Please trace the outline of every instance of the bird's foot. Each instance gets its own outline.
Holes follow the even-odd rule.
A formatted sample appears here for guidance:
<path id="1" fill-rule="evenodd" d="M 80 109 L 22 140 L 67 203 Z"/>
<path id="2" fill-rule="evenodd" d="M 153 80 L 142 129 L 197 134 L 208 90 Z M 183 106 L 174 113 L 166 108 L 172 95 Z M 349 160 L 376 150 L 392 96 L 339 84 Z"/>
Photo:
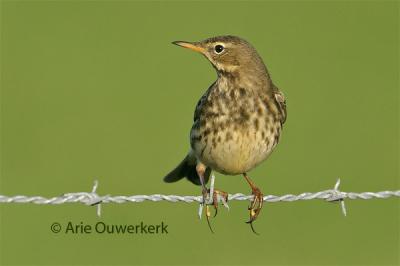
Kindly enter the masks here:
<path id="1" fill-rule="evenodd" d="M 263 195 L 259 188 L 255 187 L 252 187 L 252 194 L 254 197 L 249 206 L 248 209 L 250 212 L 250 219 L 246 223 L 250 224 L 252 230 L 255 234 L 259 234 L 254 230 L 253 225 L 253 223 L 257 218 L 259 214 L 261 211 L 263 204 Z"/>
<path id="2" fill-rule="evenodd" d="M 217 216 L 218 210 L 218 205 L 219 201 L 221 201 L 225 207 L 229 209 L 229 206 L 227 205 L 228 199 L 228 193 L 220 190 L 216 189 L 213 190 L 212 197 L 210 194 L 210 189 L 203 189 L 202 193 L 203 195 L 203 200 L 202 205 L 205 206 L 205 211 L 207 222 L 211 231 L 212 232 L 213 232 L 210 221 L 211 214 L 210 209 L 210 205 L 212 205 L 215 211 L 213 217 Z"/>

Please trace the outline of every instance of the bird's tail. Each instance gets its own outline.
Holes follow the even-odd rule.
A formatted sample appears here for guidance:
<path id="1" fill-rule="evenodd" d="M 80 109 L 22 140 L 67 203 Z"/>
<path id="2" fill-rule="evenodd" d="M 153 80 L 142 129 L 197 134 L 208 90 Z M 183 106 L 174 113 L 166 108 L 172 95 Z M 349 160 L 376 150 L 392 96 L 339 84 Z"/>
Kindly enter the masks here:
<path id="1" fill-rule="evenodd" d="M 196 170 L 196 166 L 197 162 L 196 158 L 192 152 L 190 152 L 177 167 L 164 177 L 164 181 L 168 183 L 170 183 L 178 181 L 185 177 L 191 182 L 196 185 L 201 185 L 201 182 Z M 208 182 L 209 176 L 211 171 L 207 169 L 204 178 L 206 183 Z"/>

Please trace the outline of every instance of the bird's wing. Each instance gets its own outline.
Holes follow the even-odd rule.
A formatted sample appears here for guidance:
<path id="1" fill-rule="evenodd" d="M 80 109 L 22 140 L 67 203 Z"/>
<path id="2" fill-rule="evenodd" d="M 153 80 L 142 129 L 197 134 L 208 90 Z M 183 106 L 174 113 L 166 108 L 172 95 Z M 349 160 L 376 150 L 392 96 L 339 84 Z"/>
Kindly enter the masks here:
<path id="1" fill-rule="evenodd" d="M 286 120 L 287 114 L 286 106 L 286 102 L 284 94 L 274 85 L 274 95 L 280 111 L 281 117 L 281 123 L 284 124 Z"/>
<path id="2" fill-rule="evenodd" d="M 215 84 L 215 81 L 207 90 L 199 100 L 196 106 L 194 114 L 194 122 L 195 122 L 200 118 L 201 112 L 203 108 L 203 106 L 206 102 L 209 94 L 211 90 Z"/>
<path id="3" fill-rule="evenodd" d="M 194 112 L 194 116 L 193 121 L 196 122 L 200 117 L 201 112 L 202 108 L 203 105 L 206 100 L 207 97 L 207 93 L 205 93 L 199 100 L 197 104 Z"/>

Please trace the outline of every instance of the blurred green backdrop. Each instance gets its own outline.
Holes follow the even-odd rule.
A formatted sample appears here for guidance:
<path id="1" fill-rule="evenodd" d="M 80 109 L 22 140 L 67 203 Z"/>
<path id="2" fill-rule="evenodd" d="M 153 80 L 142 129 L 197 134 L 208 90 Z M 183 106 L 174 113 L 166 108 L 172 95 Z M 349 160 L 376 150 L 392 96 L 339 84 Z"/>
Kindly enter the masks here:
<path id="1" fill-rule="evenodd" d="M 90 191 L 94 180 L 99 179 L 99 194 L 127 195 L 160 193 L 164 194 L 199 195 L 201 190 L 187 182 L 164 184 L 161 178 L 182 159 L 189 147 L 188 135 L 196 102 L 216 76 L 210 64 L 199 55 L 171 45 L 173 40 L 198 40 L 221 34 L 234 34 L 248 39 L 264 58 L 275 82 L 286 94 L 288 105 L 288 117 L 280 144 L 270 158 L 250 175 L 266 194 L 298 193 L 332 188 L 337 178 L 341 177 L 343 191 L 399 190 L 399 3 L 395 1 L 277 2 L 185 1 L 1 1 L 1 175 L 0 194 L 56 196 L 67 192 Z M 139 204 L 103 205 L 103 217 L 96 218 L 95 208 L 77 204 L 53 206 L 1 204 L 0 261 L 2 265 L 261 265 L 399 265 L 400 216 L 399 199 L 347 201 L 348 217 L 342 217 L 339 205 L 318 201 L 267 204 L 255 225 L 261 236 L 255 236 L 244 222 L 248 219 L 247 202 L 230 202 L 231 211 L 222 210 L 212 221 L 216 234 L 210 233 L 205 221 L 197 218 L 197 204 L 147 202 Z M 69 235 L 51 233 L 52 222 L 92 224 L 100 220 L 111 224 L 168 223 L 169 235 Z M 243 178 L 217 175 L 217 187 L 229 192 L 250 192 Z"/>

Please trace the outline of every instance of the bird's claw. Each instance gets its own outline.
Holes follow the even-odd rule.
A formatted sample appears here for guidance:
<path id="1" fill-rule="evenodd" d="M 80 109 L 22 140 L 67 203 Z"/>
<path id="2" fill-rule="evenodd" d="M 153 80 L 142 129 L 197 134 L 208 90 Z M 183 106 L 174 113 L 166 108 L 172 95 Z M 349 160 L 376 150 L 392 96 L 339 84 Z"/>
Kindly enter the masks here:
<path id="1" fill-rule="evenodd" d="M 254 195 L 254 197 L 249 206 L 248 209 L 250 213 L 250 219 L 246 223 L 250 224 L 252 230 L 255 234 L 259 234 L 254 230 L 253 225 L 253 223 L 257 218 L 259 214 L 261 211 L 263 204 L 263 195 L 260 190 L 256 187 L 252 188 L 252 195 Z"/>
<path id="2" fill-rule="evenodd" d="M 215 211 L 213 217 L 217 217 L 216 216 L 218 212 L 218 203 L 220 199 L 223 203 L 225 207 L 229 208 L 230 207 L 226 204 L 228 201 L 228 193 L 225 192 L 220 190 L 214 189 L 212 197 L 212 202 L 209 202 L 210 196 L 210 190 L 208 189 L 203 189 L 203 201 L 202 203 L 205 207 L 205 212 L 208 225 L 212 233 L 213 232 L 214 233 L 211 226 L 210 219 L 211 215 L 210 208 L 209 206 L 211 205 L 213 206 Z"/>
<path id="3" fill-rule="evenodd" d="M 229 206 L 227 205 L 228 199 L 228 193 L 225 192 L 220 190 L 214 190 L 213 195 L 213 204 L 215 212 L 214 215 L 215 218 L 218 212 L 218 205 L 220 198 L 223 204 L 223 205 L 229 209 Z"/>

